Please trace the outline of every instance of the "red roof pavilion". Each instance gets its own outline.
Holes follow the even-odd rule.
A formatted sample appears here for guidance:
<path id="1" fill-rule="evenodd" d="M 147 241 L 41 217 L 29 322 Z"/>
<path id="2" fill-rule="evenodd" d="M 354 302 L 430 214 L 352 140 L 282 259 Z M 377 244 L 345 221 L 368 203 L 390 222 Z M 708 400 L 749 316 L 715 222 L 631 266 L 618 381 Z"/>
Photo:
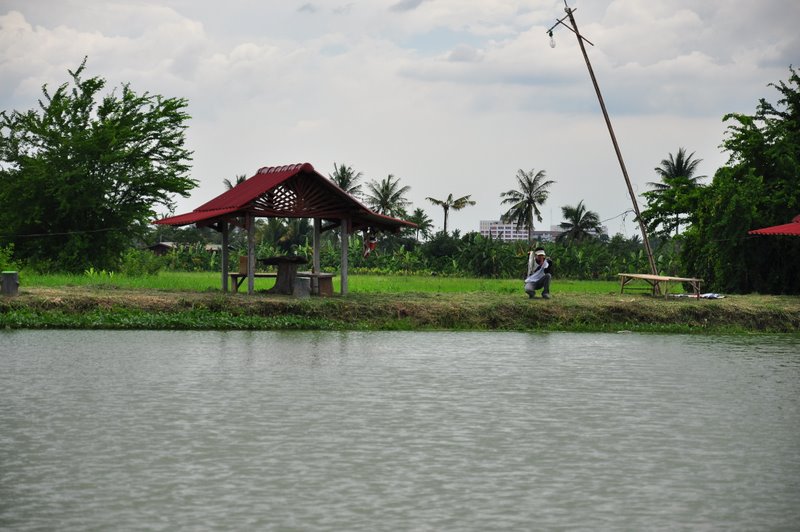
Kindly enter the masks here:
<path id="1" fill-rule="evenodd" d="M 758 229 L 748 231 L 748 234 L 761 235 L 772 235 L 795 236 L 800 236 L 800 215 L 796 215 L 790 223 Z"/>
<path id="2" fill-rule="evenodd" d="M 283 166 L 262 167 L 255 175 L 190 212 L 157 220 L 155 224 L 178 225 L 194 224 L 213 227 L 223 233 L 223 290 L 227 292 L 227 237 L 230 224 L 242 226 L 248 230 L 248 292 L 253 293 L 254 247 L 254 219 L 260 217 L 299 218 L 312 218 L 314 222 L 314 245 L 313 272 L 319 273 L 319 234 L 325 230 L 341 226 L 342 247 L 341 292 L 347 293 L 347 238 L 353 231 L 372 229 L 378 231 L 397 232 L 404 227 L 417 227 L 413 223 L 376 213 L 339 187 L 330 179 L 321 175 L 308 162 Z M 323 228 L 322 220 L 331 222 Z"/>

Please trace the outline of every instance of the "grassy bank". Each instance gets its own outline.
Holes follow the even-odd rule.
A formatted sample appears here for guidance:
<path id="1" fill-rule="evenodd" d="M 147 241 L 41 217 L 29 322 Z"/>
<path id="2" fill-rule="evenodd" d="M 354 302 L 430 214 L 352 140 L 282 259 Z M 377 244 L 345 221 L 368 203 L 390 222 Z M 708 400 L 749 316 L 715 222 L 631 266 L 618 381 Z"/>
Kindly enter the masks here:
<path id="1" fill-rule="evenodd" d="M 351 276 L 348 296 L 300 299 L 268 295 L 260 291 L 252 296 L 220 293 L 218 274 L 169 274 L 147 279 L 98 276 L 24 278 L 18 297 L 0 297 L 0 328 L 225 329 L 414 330 L 518 330 L 685 332 L 731 333 L 774 332 L 799 334 L 800 328 L 800 298 L 787 296 L 731 296 L 718 300 L 697 300 L 686 298 L 658 298 L 643 294 L 620 294 L 615 282 L 554 282 L 553 300 L 527 299 L 517 280 L 496 280 L 408 277 Z M 269 288 L 269 283 L 261 280 L 256 289 Z"/>

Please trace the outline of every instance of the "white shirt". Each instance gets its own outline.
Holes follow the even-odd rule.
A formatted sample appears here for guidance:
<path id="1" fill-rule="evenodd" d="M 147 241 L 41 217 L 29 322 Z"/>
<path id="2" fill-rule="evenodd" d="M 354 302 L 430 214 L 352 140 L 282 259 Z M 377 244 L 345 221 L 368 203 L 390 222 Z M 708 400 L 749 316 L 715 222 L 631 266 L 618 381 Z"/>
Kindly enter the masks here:
<path id="1" fill-rule="evenodd" d="M 538 281 L 543 278 L 545 274 L 545 270 L 550 267 L 550 261 L 546 258 L 540 265 L 535 262 L 532 263 L 534 268 L 532 272 L 529 269 L 529 276 L 525 280 L 526 283 L 534 283 Z"/>

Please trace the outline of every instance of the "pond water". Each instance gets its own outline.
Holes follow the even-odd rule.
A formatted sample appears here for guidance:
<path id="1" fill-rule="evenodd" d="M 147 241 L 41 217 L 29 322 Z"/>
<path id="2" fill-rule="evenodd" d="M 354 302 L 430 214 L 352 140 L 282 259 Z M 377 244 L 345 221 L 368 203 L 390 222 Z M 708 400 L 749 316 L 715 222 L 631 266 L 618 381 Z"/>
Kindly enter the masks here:
<path id="1" fill-rule="evenodd" d="M 795 336 L 713 337 L 672 335 L 535 333 L 24 331 L 0 332 L 0 530 L 513 530 L 552 529 L 795 530 L 800 518 L 800 339 Z"/>

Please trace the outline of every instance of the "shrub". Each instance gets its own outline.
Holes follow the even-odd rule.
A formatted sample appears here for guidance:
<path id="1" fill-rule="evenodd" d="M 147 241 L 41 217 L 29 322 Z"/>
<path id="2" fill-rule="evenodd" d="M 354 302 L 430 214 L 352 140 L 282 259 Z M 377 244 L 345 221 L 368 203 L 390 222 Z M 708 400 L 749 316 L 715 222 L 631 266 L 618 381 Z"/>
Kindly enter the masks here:
<path id="1" fill-rule="evenodd" d="M 151 275 L 155 275 L 162 269 L 163 263 L 159 257 L 149 251 L 133 249 L 129 249 L 123 255 L 120 266 L 120 272 L 128 276 L 137 277 Z"/>

